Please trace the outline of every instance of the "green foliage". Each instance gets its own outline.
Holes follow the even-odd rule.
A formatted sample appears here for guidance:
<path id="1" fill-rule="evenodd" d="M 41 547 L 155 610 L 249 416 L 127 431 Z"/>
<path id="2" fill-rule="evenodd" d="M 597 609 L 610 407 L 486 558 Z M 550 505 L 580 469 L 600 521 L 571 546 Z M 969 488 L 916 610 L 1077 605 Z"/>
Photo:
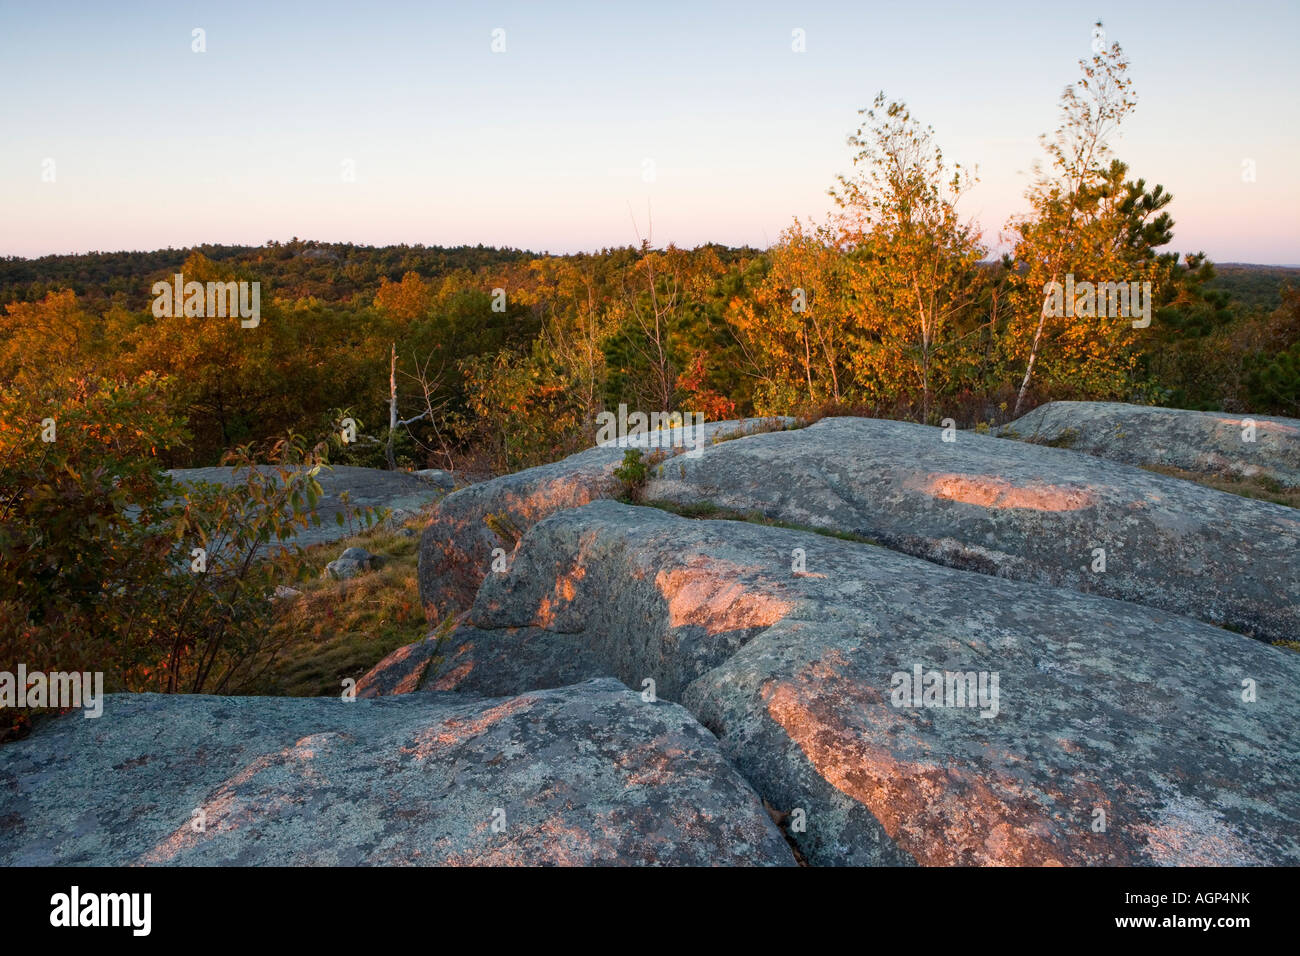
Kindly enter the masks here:
<path id="1" fill-rule="evenodd" d="M 1178 407 L 1218 411 L 1252 411 L 1259 414 L 1300 415 L 1295 374 L 1297 346 L 1300 342 L 1300 293 L 1283 288 L 1281 306 L 1270 312 L 1245 310 L 1235 306 L 1228 307 L 1229 318 L 1214 321 L 1213 327 L 1176 325 L 1148 330 L 1155 332 L 1145 363 L 1147 379 L 1138 387 L 1158 403 Z"/>
<path id="2" fill-rule="evenodd" d="M 1239 311 L 1272 311 L 1282 304 L 1284 291 L 1288 286 L 1295 287 L 1300 270 L 1293 267 L 1240 264 L 1216 264 L 1214 268 L 1214 277 L 1206 284 L 1210 290 L 1220 293 L 1226 301 L 1234 304 Z"/>
<path id="3" fill-rule="evenodd" d="M 66 378 L 40 382 L 24 377 L 0 390 L 0 622 L 0 670 L 12 671 L 20 661 L 33 670 L 103 670 L 109 689 L 124 689 L 150 677 L 157 664 L 166 609 L 156 589 L 165 588 L 182 556 L 172 526 L 178 489 L 158 465 L 153 452 L 183 439 L 183 427 L 162 408 L 154 377 L 123 385 Z M 47 420 L 53 423 L 53 442 L 43 426 Z"/>
<path id="4" fill-rule="evenodd" d="M 318 422 L 316 428 L 317 441 L 323 445 L 326 458 L 331 464 L 375 468 L 384 468 L 386 464 L 384 447 L 388 428 L 383 429 L 378 437 L 366 433 L 365 421 L 351 408 L 335 408 L 329 410 Z M 411 439 L 405 432 L 399 430 L 398 447 L 401 453 L 399 458 L 410 462 Z M 343 423 L 350 419 L 355 428 L 355 440 L 345 440 Z"/>
<path id="5" fill-rule="evenodd" d="M 1300 415 L 1300 339 L 1287 349 L 1271 355 L 1251 356 L 1247 366 L 1247 393 L 1251 408 L 1276 409 L 1286 415 L 1295 416 Z"/>
<path id="6" fill-rule="evenodd" d="M 640 449 L 630 448 L 625 451 L 622 463 L 613 470 L 612 475 L 620 483 L 621 489 L 620 499 L 630 503 L 638 503 L 643 495 L 653 461 L 644 456 Z"/>
<path id="7" fill-rule="evenodd" d="M 554 461 L 579 449 L 589 428 L 578 416 L 578 398 L 570 382 L 540 343 L 530 355 L 522 356 L 508 352 L 466 360 L 462 365 L 469 391 L 470 424 L 463 427 L 462 436 L 487 448 L 497 469 L 509 471 Z"/>
<path id="8" fill-rule="evenodd" d="M 292 435 L 269 449 L 270 466 L 254 467 L 254 448 L 242 446 L 227 457 L 237 479 L 230 485 L 181 486 L 161 468 L 160 455 L 186 438 L 183 423 L 164 408 L 162 380 L 151 374 L 132 382 L 93 381 L 86 378 L 38 380 L 23 372 L 14 383 L 0 387 L 0 611 L 0 670 L 82 671 L 103 672 L 107 690 L 221 692 L 243 679 L 266 634 L 270 611 L 268 596 L 277 582 L 292 579 L 301 571 L 298 550 L 287 540 L 316 517 L 322 452 Z"/>
<path id="9" fill-rule="evenodd" d="M 417 245 L 367 246 L 350 243 L 322 243 L 294 238 L 287 242 L 271 241 L 260 247 L 203 244 L 192 248 L 212 261 L 232 267 L 253 268 L 293 300 L 311 298 L 342 305 L 358 297 L 370 301 L 383 279 L 398 280 L 408 271 L 429 278 L 532 260 L 536 255 L 525 251 L 477 246 L 442 247 Z M 152 281 L 168 278 L 182 268 L 192 250 L 166 249 L 149 252 L 117 252 L 46 256 L 35 259 L 0 257 L 0 303 L 38 300 L 51 290 L 72 289 L 80 296 L 104 303 L 117 293 L 137 301 L 147 297 Z"/>
<path id="10" fill-rule="evenodd" d="M 134 381 L 155 372 L 160 411 L 186 423 L 187 438 L 157 450 L 164 467 L 214 465 L 228 448 L 295 431 L 324 443 L 333 463 L 385 467 L 389 344 L 397 343 L 399 419 L 394 445 L 399 467 L 449 466 L 453 458 L 509 471 L 551 461 L 591 444 L 596 414 L 619 403 L 653 411 L 661 400 L 645 261 L 633 248 L 594 255 L 537 259 L 492 273 L 422 277 L 408 308 L 391 295 L 339 303 L 265 295 L 262 324 L 255 330 L 218 319 L 154 319 L 141 297 L 136 312 L 119 302 L 100 307 L 67 291 L 8 306 L 0 320 L 0 381 L 43 381 L 51 370 Z M 656 259 L 655 294 L 676 294 L 671 310 L 660 300 L 667 351 L 661 370 L 671 381 L 673 406 L 717 420 L 754 414 L 810 414 L 829 408 L 906 418 L 936 417 L 1005 422 L 1035 329 L 1024 323 L 1021 263 L 972 264 L 967 251 L 946 259 L 934 306 L 912 313 L 893 279 L 942 246 L 914 240 L 920 227 L 895 224 L 845 247 L 834 231 L 793 229 L 768 253 L 709 246 Z M 1272 313 L 1243 308 L 1215 289 L 1216 269 L 1203 256 L 1167 257 L 1127 249 L 1124 269 L 1131 279 L 1149 274 L 1158 288 L 1154 321 L 1146 330 L 1048 322 L 1032 387 L 1034 400 L 1086 398 L 1294 415 L 1293 352 L 1300 330 L 1292 297 Z M 1112 165 L 1089 210 L 1111 209 L 1106 229 L 1146 244 L 1162 198 Z M 196 278 L 259 277 L 263 265 L 193 256 L 178 265 Z M 357 443 L 344 444 L 337 433 L 342 416 L 362 422 Z M 494 287 L 509 289 L 507 312 L 492 311 Z M 806 290 L 808 311 L 791 312 L 793 287 Z M 420 373 L 427 373 L 428 416 Z M 955 224 L 940 217 L 940 233 Z"/>
<path id="11" fill-rule="evenodd" d="M 234 469 L 232 484 L 188 486 L 171 517 L 171 531 L 183 548 L 197 546 L 206 552 L 206 568 L 197 571 L 192 560 L 182 573 L 171 575 L 161 592 L 167 613 L 167 632 L 172 635 L 166 667 L 166 691 L 220 692 L 251 679 L 250 669 L 261 652 L 273 617 L 268 597 L 278 583 L 304 576 L 303 552 L 291 540 L 298 531 L 321 523 L 316 508 L 322 490 L 316 477 L 326 465 L 321 446 L 310 447 L 298 436 L 291 435 L 272 446 L 265 455 L 269 464 L 258 466 L 255 448 L 243 446 L 226 455 L 226 464 Z M 373 509 L 353 510 L 344 499 L 343 523 L 358 530 L 374 522 Z"/>

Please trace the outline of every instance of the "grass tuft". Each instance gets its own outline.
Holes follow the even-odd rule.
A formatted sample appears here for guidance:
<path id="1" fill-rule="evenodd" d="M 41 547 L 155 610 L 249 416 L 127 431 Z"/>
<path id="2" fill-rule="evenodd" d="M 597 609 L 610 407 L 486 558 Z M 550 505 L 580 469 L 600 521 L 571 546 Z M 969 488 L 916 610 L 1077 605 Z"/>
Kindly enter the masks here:
<path id="1" fill-rule="evenodd" d="M 1154 465 L 1142 465 L 1144 470 L 1192 482 L 1217 490 L 1253 499 L 1262 500 L 1295 508 L 1300 508 L 1300 488 L 1289 488 L 1270 476 L 1260 475 L 1249 477 L 1226 474 L 1204 474 L 1170 466 Z"/>

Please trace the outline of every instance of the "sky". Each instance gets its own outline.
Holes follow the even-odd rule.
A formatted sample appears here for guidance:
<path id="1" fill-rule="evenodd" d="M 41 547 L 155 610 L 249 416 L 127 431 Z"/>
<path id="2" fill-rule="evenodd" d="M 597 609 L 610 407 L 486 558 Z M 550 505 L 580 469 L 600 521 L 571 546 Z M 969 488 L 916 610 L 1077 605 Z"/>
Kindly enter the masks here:
<path id="1" fill-rule="evenodd" d="M 23 255 L 310 239 L 370 244 L 493 245 L 559 253 L 637 243 L 770 245 L 795 217 L 820 219 L 833 207 L 826 190 L 852 166 L 847 137 L 878 90 L 903 101 L 934 131 L 947 159 L 977 168 L 980 180 L 959 206 L 997 253 L 1008 216 L 1026 210 L 1024 191 L 1043 152 L 1037 136 L 1055 128 L 1060 93 L 1090 53 L 1095 20 L 1129 57 L 1138 104 L 1112 145 L 1134 175 L 1173 192 L 1174 251 L 1205 251 L 1216 261 L 1300 265 L 1300 62 L 1295 52 L 1300 0 L 1246 0 L 1220 5 L 1192 2 L 815 2 L 383 3 L 331 2 L 77 3 L 0 1 L 0 255 Z"/>

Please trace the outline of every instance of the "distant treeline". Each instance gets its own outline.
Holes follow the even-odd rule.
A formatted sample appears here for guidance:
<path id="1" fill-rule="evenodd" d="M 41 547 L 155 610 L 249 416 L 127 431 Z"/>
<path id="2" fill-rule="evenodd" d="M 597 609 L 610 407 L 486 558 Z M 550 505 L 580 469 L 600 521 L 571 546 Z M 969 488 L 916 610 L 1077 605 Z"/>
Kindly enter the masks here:
<path id="1" fill-rule="evenodd" d="M 476 273 L 488 267 L 540 258 L 539 253 L 478 245 L 450 247 L 415 245 L 372 246 L 294 239 L 285 242 L 271 241 L 261 246 L 201 245 L 144 252 L 126 251 L 42 256 L 37 258 L 0 257 L 0 304 L 37 301 L 52 291 L 71 290 L 93 302 L 111 301 L 117 294 L 136 304 L 148 298 L 152 281 L 175 273 L 195 252 L 215 262 L 256 269 L 284 298 L 315 298 L 323 302 L 342 303 L 373 296 L 382 280 L 397 281 L 411 271 L 426 279 L 439 279 L 456 272 Z M 1208 290 L 1224 293 L 1236 308 L 1276 310 L 1286 288 L 1300 286 L 1300 267 L 1235 263 L 1215 265 L 1215 277 L 1206 284 Z M 762 250 L 712 245 L 716 253 L 726 261 L 757 255 Z"/>
<path id="2" fill-rule="evenodd" d="M 1300 267 L 1260 265 L 1234 263 L 1215 265 L 1216 277 L 1206 285 L 1210 290 L 1224 293 L 1237 309 L 1262 309 L 1271 311 L 1282 304 L 1284 291 L 1288 288 L 1300 288 Z"/>
<path id="3" fill-rule="evenodd" d="M 380 247 L 298 240 L 285 242 L 271 241 L 262 246 L 203 245 L 146 252 L 95 252 L 77 255 L 51 255 L 32 259 L 0 257 L 0 304 L 18 301 L 37 301 L 50 292 L 69 289 L 97 303 L 124 296 L 124 304 L 133 307 L 148 298 L 150 285 L 156 278 L 176 272 L 191 254 L 198 253 L 215 262 L 254 269 L 283 296 L 296 299 L 313 297 L 326 302 L 348 302 L 359 296 L 372 298 L 382 279 L 399 279 L 410 271 L 430 279 L 466 269 L 471 272 L 492 266 L 534 258 L 535 253 L 479 246 L 437 247 L 398 245 Z"/>

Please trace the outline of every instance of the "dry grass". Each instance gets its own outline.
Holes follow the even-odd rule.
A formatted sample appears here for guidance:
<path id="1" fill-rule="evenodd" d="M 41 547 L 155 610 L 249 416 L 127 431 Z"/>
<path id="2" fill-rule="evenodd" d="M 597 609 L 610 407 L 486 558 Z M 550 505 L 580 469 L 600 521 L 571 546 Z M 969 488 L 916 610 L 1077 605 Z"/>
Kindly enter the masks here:
<path id="1" fill-rule="evenodd" d="M 1210 475 L 1167 466 L 1143 465 L 1144 470 L 1197 483 L 1210 488 L 1250 498 L 1267 501 L 1291 507 L 1300 508 L 1300 488 L 1288 488 L 1272 478 L 1266 476 L 1244 477 L 1220 474 Z"/>
<path id="2" fill-rule="evenodd" d="M 261 663 L 270 663 L 256 681 L 241 690 L 245 693 L 291 696 L 341 695 L 345 678 L 357 679 L 395 649 L 422 639 L 430 629 L 419 599 L 417 575 L 419 532 L 425 521 L 417 518 L 403 525 L 416 533 L 407 537 L 398 529 L 375 529 L 344 540 L 307 549 L 311 579 L 290 584 L 303 594 L 277 602 L 280 608 L 266 646 L 276 649 Z M 344 581 L 318 577 L 326 564 L 350 546 L 362 547 L 383 558 L 383 567 Z"/>

